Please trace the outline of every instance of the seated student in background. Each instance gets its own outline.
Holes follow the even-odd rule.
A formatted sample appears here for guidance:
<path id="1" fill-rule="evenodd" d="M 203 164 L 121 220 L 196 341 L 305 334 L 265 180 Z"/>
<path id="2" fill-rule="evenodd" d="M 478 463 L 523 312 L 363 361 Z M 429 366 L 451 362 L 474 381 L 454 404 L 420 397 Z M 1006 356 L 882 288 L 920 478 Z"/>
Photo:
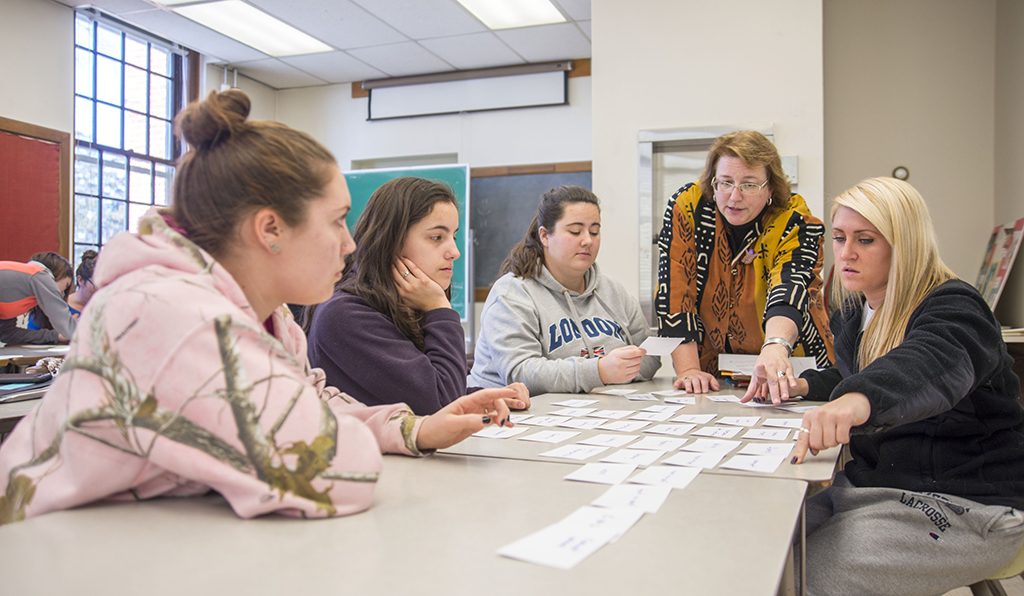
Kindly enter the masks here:
<path id="1" fill-rule="evenodd" d="M 65 297 L 72 280 L 72 267 L 65 257 L 53 252 L 35 253 L 28 263 L 0 261 L 0 342 L 8 344 L 47 344 L 66 343 L 75 331 L 76 321 L 69 309 Z M 17 318 L 21 315 L 28 313 L 37 307 L 50 323 L 51 329 L 24 329 L 17 326 Z"/>
<path id="2" fill-rule="evenodd" d="M 467 392 L 465 337 L 459 314 L 452 308 L 449 299 L 454 263 L 460 254 L 455 240 L 460 221 L 454 196 L 448 186 L 420 178 L 402 177 L 383 184 L 371 197 L 359 219 L 354 236 L 357 248 L 348 260 L 347 271 L 331 300 L 313 308 L 308 334 L 310 364 L 324 370 L 328 384 L 340 388 L 365 404 L 407 403 L 417 415 L 432 414 Z M 529 399 L 524 385 L 513 384 L 525 404 Z"/>
<path id="3" fill-rule="evenodd" d="M 598 198 L 590 191 L 579 186 L 562 186 L 545 192 L 525 237 L 514 247 L 502 266 L 503 276 L 493 284 L 481 313 L 481 327 L 469 384 L 491 387 L 522 381 L 533 395 L 548 392 L 588 392 L 601 386 L 650 380 L 661 365 L 659 357 L 645 357 L 646 351 L 637 347 L 647 336 L 648 325 L 637 302 L 618 282 L 601 275 L 595 262 L 601 245 L 601 216 Z"/>
<path id="4" fill-rule="evenodd" d="M 771 398 L 788 397 L 788 384 L 779 381 L 794 378 L 789 355 L 812 356 L 820 367 L 831 366 L 833 347 L 821 291 L 824 225 L 812 215 L 801 195 L 792 193 L 777 150 L 765 136 L 755 131 L 739 131 L 720 136 L 711 147 L 701 179 L 680 188 L 668 203 L 659 237 L 658 290 L 655 303 L 659 335 L 684 338 L 684 342 L 672 353 L 676 387 L 697 393 L 717 390 L 718 354 L 757 354 L 756 367 L 772 378 Z"/>
<path id="5" fill-rule="evenodd" d="M 191 148 L 178 164 L 170 210 L 152 210 L 140 220 L 137 234 L 122 233 L 108 242 L 94 279 L 99 289 L 83 314 L 63 369 L 39 406 L 21 421 L 0 449 L 0 524 L 104 499 L 145 499 L 162 495 L 186 496 L 218 491 L 242 518 L 277 512 L 304 518 L 347 515 L 369 507 L 384 452 L 412 455 L 452 444 L 490 424 L 505 424 L 513 390 L 490 389 L 456 400 L 433 416 L 418 418 L 403 404 L 368 407 L 325 385 L 323 373 L 307 364 L 305 337 L 283 304 L 309 304 L 328 299 L 344 268 L 344 256 L 355 249 L 344 219 L 351 205 L 347 188 L 330 152 L 307 135 L 275 122 L 247 121 L 250 99 L 239 90 L 229 90 L 188 106 L 176 119 L 177 130 Z"/>
<path id="6" fill-rule="evenodd" d="M 938 594 L 985 579 L 1010 562 L 1024 544 L 1024 414 L 1020 402 L 1020 385 L 994 315 L 976 289 L 956 278 L 939 257 L 930 217 L 922 197 L 910 184 L 891 178 L 871 178 L 838 195 L 832 209 L 832 235 L 837 279 L 835 304 L 842 305 L 832 318 L 837 360 L 835 369 L 804 372 L 789 393 L 830 402 L 805 414 L 793 462 L 802 462 L 809 447 L 812 452 L 848 443 L 852 459 L 830 487 L 807 503 L 807 585 L 809 594 Z M 766 377 L 755 378 L 743 400 L 766 395 Z"/>
<path id="7" fill-rule="evenodd" d="M 92 281 L 98 254 L 95 250 L 87 250 L 82 253 L 75 277 L 75 291 L 67 295 L 67 303 L 72 316 L 77 318 L 97 289 Z M 31 311 L 27 327 L 29 329 L 52 329 L 52 324 L 38 305 Z"/>

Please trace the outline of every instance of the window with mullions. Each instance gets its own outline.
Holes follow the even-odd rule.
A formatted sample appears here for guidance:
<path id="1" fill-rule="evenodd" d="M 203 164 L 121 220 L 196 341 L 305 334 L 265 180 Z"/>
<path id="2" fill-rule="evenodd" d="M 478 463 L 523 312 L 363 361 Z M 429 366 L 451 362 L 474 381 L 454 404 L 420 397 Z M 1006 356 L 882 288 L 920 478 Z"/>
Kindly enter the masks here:
<path id="1" fill-rule="evenodd" d="M 139 217 L 153 205 L 169 205 L 175 158 L 181 150 L 172 133 L 172 122 L 182 98 L 182 56 L 167 46 L 163 46 L 140 34 L 93 18 L 89 13 L 77 13 L 75 19 L 75 59 L 74 260 L 77 265 L 85 249 L 99 250 L 104 243 L 121 231 L 135 231 Z"/>

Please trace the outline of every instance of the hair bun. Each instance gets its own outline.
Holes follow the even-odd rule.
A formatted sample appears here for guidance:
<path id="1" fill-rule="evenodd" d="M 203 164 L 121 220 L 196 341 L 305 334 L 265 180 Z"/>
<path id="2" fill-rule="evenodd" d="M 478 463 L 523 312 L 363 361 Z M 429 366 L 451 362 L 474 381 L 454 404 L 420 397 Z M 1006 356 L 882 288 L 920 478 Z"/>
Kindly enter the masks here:
<path id="1" fill-rule="evenodd" d="M 95 260 L 98 256 L 98 252 L 89 248 L 88 250 L 84 251 L 80 256 L 80 262 L 88 260 Z"/>
<path id="2" fill-rule="evenodd" d="M 194 102 L 185 108 L 178 116 L 175 122 L 178 133 L 187 143 L 198 149 L 209 148 L 228 138 L 242 128 L 250 112 L 251 103 L 247 95 L 237 89 L 230 89 L 223 92 L 211 92 L 207 99 L 200 102 Z"/>

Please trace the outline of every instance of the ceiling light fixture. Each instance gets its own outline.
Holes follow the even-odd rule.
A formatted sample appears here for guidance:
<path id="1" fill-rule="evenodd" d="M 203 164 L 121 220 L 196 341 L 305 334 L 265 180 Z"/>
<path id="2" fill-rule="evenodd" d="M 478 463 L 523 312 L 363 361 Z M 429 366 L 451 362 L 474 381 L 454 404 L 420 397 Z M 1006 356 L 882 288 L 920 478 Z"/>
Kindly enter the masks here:
<path id="1" fill-rule="evenodd" d="M 317 53 L 332 51 L 331 47 L 301 31 L 258 9 L 239 0 L 225 0 L 215 2 L 177 7 L 171 9 L 176 13 L 271 56 L 278 57 Z"/>
<path id="2" fill-rule="evenodd" d="M 459 0 L 457 1 L 488 27 L 493 30 L 532 26 L 566 22 L 565 18 L 557 8 L 548 0 Z"/>

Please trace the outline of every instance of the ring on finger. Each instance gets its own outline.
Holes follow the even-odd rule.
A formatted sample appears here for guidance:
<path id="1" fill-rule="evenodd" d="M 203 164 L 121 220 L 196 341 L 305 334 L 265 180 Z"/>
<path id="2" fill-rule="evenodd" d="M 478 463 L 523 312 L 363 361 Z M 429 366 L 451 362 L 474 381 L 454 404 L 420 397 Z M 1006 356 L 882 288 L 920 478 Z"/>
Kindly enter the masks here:
<path id="1" fill-rule="evenodd" d="M 782 370 L 778 370 L 780 371 L 777 371 L 777 376 L 780 378 L 782 378 L 786 376 L 786 372 Z"/>
<path id="2" fill-rule="evenodd" d="M 411 272 L 407 270 L 401 274 L 403 278 L 408 278 L 411 274 Z"/>
<path id="3" fill-rule="evenodd" d="M 800 427 L 798 432 L 805 433 L 810 433 L 809 429 L 808 429 L 805 427 Z"/>

